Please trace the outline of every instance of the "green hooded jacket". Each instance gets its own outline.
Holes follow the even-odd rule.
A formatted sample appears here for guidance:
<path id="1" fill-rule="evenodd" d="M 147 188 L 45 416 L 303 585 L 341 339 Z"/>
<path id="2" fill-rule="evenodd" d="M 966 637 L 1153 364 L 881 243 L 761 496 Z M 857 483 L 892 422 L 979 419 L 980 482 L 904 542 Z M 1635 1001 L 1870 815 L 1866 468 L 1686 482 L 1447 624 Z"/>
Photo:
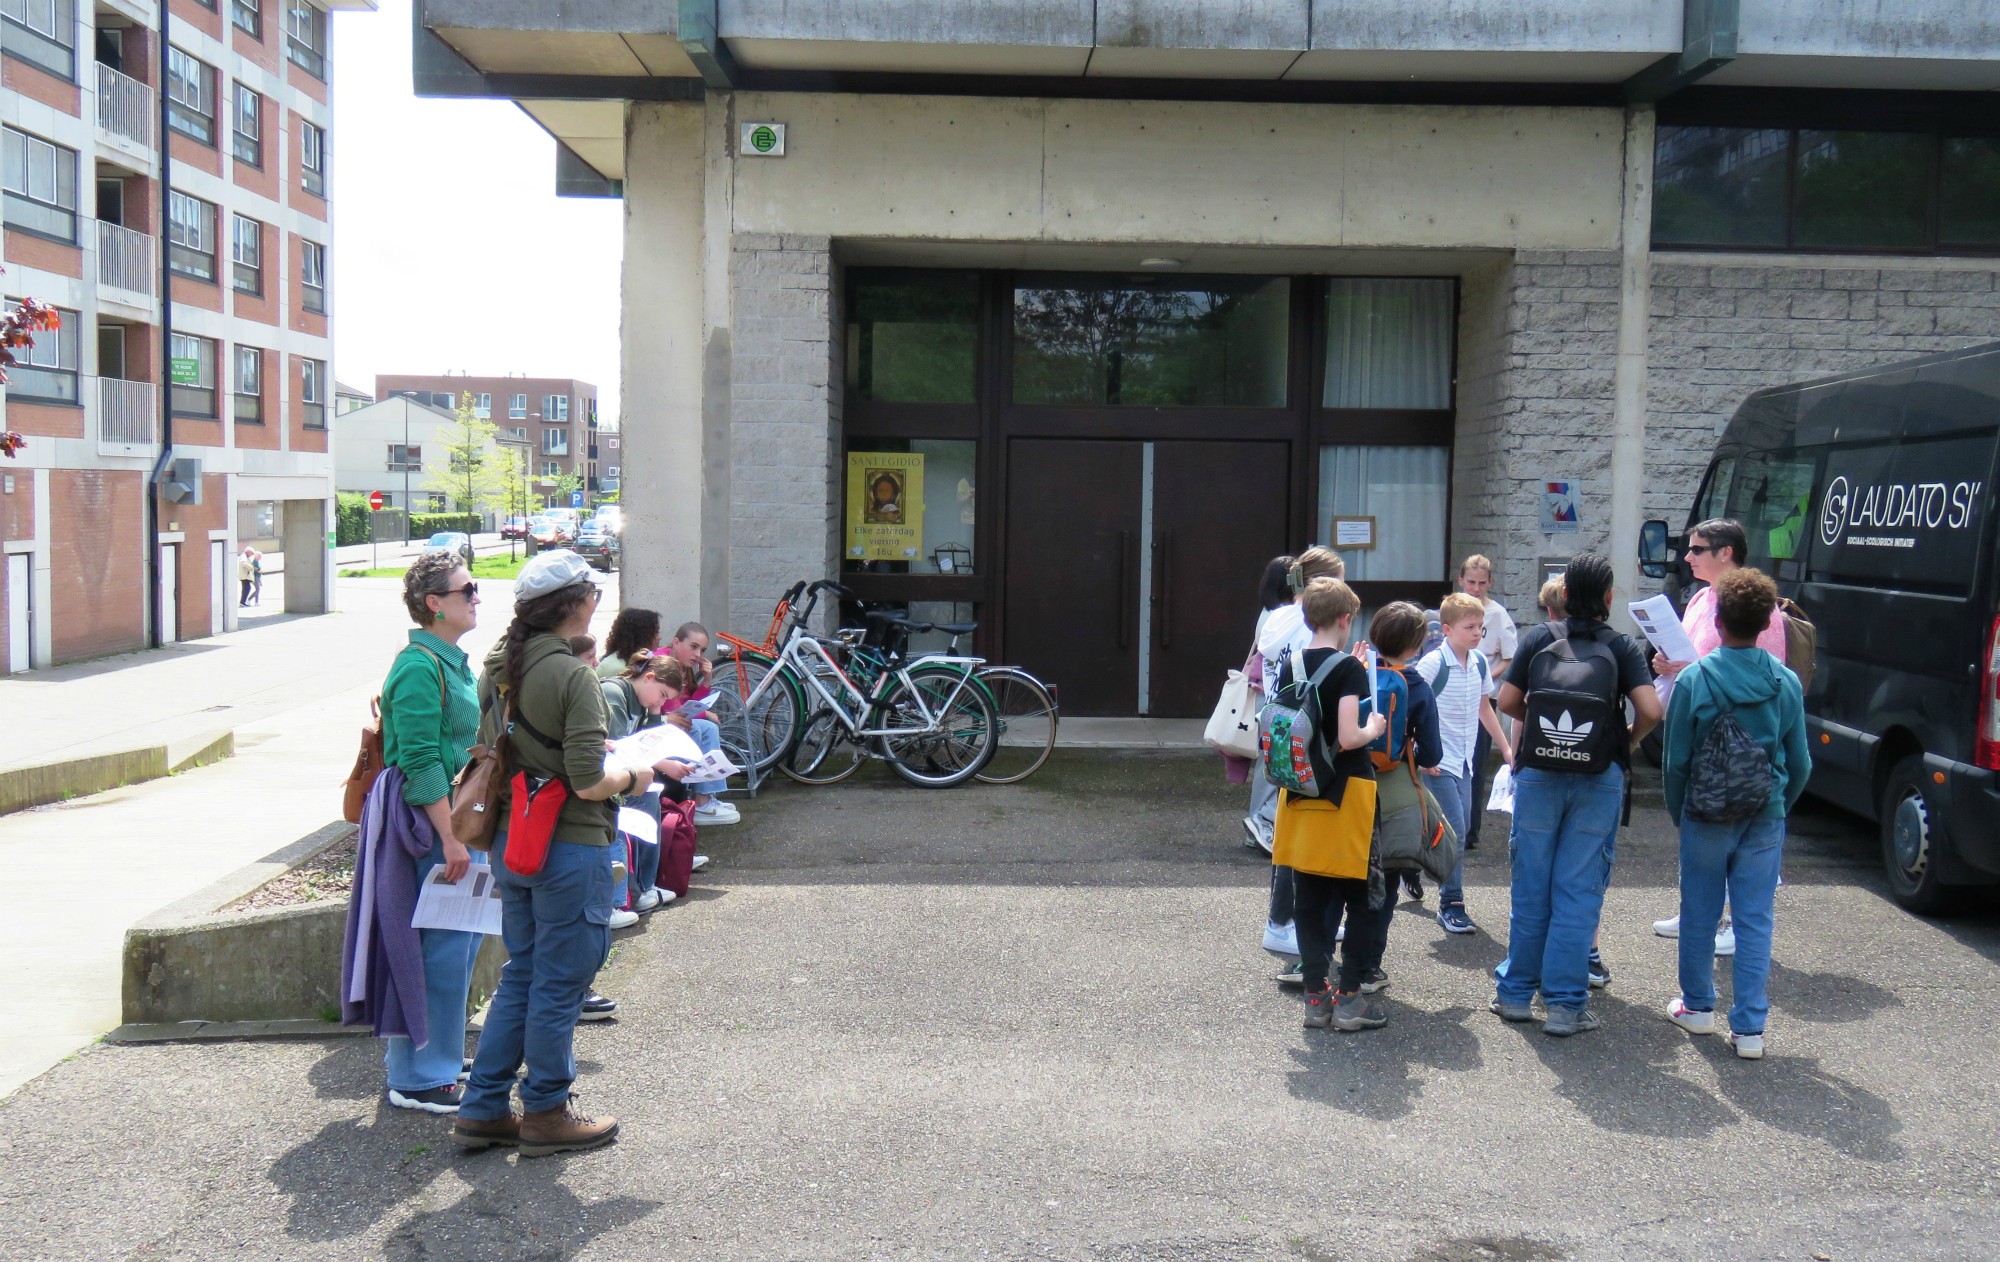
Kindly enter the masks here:
<path id="1" fill-rule="evenodd" d="M 577 788 L 595 786 L 602 778 L 609 721 L 600 684 L 593 670 L 571 652 L 566 641 L 550 633 L 536 633 L 525 644 L 523 680 L 514 703 L 517 717 L 524 717 L 543 735 L 561 744 L 554 750 L 523 730 L 517 721 L 508 740 L 509 767 L 537 778 L 564 778 L 573 793 L 562 809 L 554 834 L 556 840 L 592 845 L 608 845 L 612 838 L 615 806 L 611 803 L 586 801 L 574 795 Z M 479 686 L 481 742 L 492 743 L 501 710 L 494 689 L 505 670 L 506 641 L 504 637 L 487 656 Z M 511 812 L 511 792 L 502 791 L 501 810 Z"/>

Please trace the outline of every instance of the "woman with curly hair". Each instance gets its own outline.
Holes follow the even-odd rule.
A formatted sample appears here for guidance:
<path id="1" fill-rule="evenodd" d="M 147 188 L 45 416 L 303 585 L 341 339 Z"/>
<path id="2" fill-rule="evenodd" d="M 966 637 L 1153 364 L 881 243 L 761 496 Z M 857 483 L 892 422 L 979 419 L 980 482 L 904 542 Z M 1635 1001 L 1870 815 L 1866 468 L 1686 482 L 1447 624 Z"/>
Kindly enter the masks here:
<path id="1" fill-rule="evenodd" d="M 662 616 L 656 611 L 639 608 L 623 608 L 616 616 L 603 642 L 601 659 L 595 668 L 600 679 L 610 680 L 624 676 L 635 655 L 642 652 L 650 654 L 659 647 L 663 630 Z"/>

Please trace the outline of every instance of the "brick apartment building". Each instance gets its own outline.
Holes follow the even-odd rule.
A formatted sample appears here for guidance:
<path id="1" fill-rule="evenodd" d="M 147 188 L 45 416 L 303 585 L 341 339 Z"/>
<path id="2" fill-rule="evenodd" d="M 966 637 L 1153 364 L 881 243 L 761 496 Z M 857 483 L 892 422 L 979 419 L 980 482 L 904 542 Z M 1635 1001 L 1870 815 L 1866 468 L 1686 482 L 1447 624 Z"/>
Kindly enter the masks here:
<path id="1" fill-rule="evenodd" d="M 328 165 L 330 9 L 373 9 L 372 0 L 172 0 L 164 68 L 157 6 L 125 0 L 23 0 L 0 7 L 0 126 L 4 126 L 4 295 L 44 299 L 61 311 L 62 330 L 40 336 L 4 393 L 0 421 L 28 438 L 20 458 L 0 463 L 0 669 L 16 671 L 234 629 L 234 552 L 245 542 L 286 552 L 285 610 L 323 613 L 331 595 L 325 542 L 332 506 Z M 170 499 L 152 478 L 186 477 L 200 501 Z M 162 347 L 162 249 L 169 279 L 171 349 Z M 167 91 L 165 198 L 163 194 L 159 96 Z"/>
<path id="2" fill-rule="evenodd" d="M 403 395 L 454 413 L 463 394 L 473 395 L 475 414 L 498 427 L 500 440 L 533 443 L 531 473 L 533 484 L 544 497 L 553 493 L 554 478 L 572 472 L 583 478 L 582 488 L 588 497 L 600 491 L 597 401 L 597 386 L 572 378 L 539 378 L 520 376 L 477 376 L 449 373 L 432 375 L 410 374 L 377 375 L 373 392 L 377 401 Z"/>

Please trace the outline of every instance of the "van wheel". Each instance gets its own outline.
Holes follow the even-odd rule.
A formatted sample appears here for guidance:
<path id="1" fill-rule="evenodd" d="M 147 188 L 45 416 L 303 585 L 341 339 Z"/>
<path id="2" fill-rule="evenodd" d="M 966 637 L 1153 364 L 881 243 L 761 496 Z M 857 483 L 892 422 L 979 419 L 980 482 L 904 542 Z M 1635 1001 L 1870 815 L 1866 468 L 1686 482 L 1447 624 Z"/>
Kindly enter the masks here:
<path id="1" fill-rule="evenodd" d="M 1922 793 L 1924 766 L 1921 755 L 1914 755 L 1897 762 L 1885 783 L 1879 810 L 1884 867 L 1893 897 L 1906 910 L 1927 915 L 1947 909 L 1951 892 L 1940 882 L 1938 873 L 1942 834 Z"/>

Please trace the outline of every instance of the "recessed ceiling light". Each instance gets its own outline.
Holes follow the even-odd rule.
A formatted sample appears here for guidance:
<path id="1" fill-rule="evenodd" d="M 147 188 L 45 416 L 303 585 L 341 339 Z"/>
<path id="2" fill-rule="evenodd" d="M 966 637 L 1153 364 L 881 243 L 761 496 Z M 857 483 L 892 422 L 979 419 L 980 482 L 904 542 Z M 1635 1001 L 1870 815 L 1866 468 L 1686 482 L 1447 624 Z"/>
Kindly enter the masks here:
<path id="1" fill-rule="evenodd" d="M 1183 261 L 1177 258 L 1163 257 L 1153 257 L 1140 260 L 1140 267 L 1150 270 L 1159 270 L 1166 271 L 1177 270 L 1183 266 Z"/>

